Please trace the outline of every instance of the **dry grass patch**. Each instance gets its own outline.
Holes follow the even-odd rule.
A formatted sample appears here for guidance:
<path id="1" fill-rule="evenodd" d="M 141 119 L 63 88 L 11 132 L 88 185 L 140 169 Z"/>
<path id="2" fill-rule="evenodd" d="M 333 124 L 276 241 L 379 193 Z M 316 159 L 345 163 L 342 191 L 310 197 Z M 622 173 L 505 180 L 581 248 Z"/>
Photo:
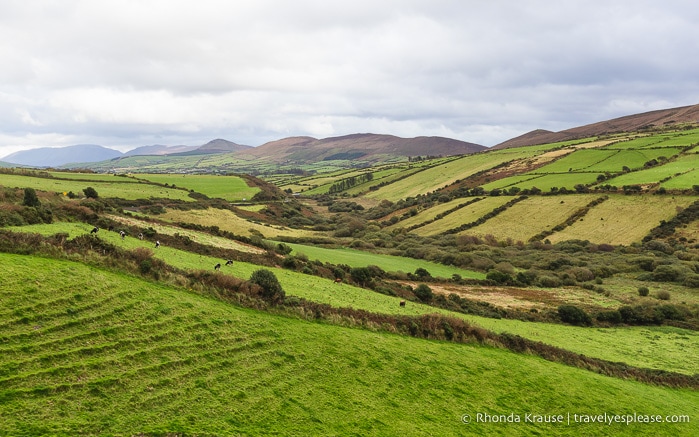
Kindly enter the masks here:
<path id="1" fill-rule="evenodd" d="M 678 208 L 686 207 L 695 201 L 697 197 L 687 196 L 645 196 L 642 200 L 635 196 L 616 195 L 618 196 L 610 196 L 608 200 L 592 208 L 583 219 L 557 233 L 552 234 L 548 239 L 553 243 L 573 239 L 587 240 L 596 243 L 602 243 L 626 245 L 639 241 L 663 220 L 669 220 L 678 213 Z"/>

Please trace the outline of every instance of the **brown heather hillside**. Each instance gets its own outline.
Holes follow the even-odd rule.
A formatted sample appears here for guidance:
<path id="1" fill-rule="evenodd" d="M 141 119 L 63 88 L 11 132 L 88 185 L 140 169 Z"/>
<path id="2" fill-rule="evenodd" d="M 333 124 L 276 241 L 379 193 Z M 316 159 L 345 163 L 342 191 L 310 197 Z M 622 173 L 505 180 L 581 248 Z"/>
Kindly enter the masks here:
<path id="1" fill-rule="evenodd" d="M 353 134 L 344 136 L 321 139 L 317 139 L 310 137 L 292 137 L 266 143 L 258 147 L 240 152 L 239 155 L 249 155 L 259 158 L 265 158 L 274 162 L 303 161 L 317 161 L 337 159 L 357 159 L 369 162 L 373 161 L 372 157 L 382 155 L 405 156 L 423 156 L 427 155 L 438 156 L 450 156 L 476 153 L 488 149 L 483 146 L 458 140 L 441 137 L 428 137 L 402 138 L 390 135 L 370 134 Z"/>
<path id="2" fill-rule="evenodd" d="M 555 132 L 538 129 L 511 139 L 492 147 L 494 150 L 516 147 L 549 143 L 623 132 L 629 132 L 681 123 L 699 123 L 699 105 L 688 106 L 654 111 L 622 117 Z"/>

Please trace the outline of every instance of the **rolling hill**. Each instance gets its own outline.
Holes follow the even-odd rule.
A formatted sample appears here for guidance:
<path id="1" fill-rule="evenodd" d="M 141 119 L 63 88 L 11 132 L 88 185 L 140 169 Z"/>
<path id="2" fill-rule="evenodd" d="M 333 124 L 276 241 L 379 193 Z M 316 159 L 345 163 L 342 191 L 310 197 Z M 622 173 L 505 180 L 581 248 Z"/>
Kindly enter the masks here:
<path id="1" fill-rule="evenodd" d="M 625 116 L 556 132 L 539 129 L 511 139 L 492 147 L 495 150 L 516 147 L 550 143 L 623 132 L 630 132 L 684 123 L 694 123 L 699 122 L 699 105 L 694 105 L 654 111 L 644 113 Z"/>
<path id="2" fill-rule="evenodd" d="M 382 156 L 389 156 L 402 157 L 427 155 L 438 156 L 449 156 L 475 153 L 486 150 L 486 147 L 472 143 L 441 137 L 429 137 L 401 138 L 396 136 L 365 133 L 320 139 L 309 137 L 293 137 L 267 143 L 244 152 L 248 155 L 280 163 L 287 161 L 308 162 L 338 160 L 359 160 L 369 162 L 377 162 L 382 160 Z"/>
<path id="3" fill-rule="evenodd" d="M 45 147 L 16 152 L 5 157 L 3 160 L 10 163 L 39 167 L 55 167 L 76 162 L 96 162 L 116 158 L 123 154 L 116 150 L 97 145 L 75 145 L 73 146 L 52 148 L 50 147 Z"/>

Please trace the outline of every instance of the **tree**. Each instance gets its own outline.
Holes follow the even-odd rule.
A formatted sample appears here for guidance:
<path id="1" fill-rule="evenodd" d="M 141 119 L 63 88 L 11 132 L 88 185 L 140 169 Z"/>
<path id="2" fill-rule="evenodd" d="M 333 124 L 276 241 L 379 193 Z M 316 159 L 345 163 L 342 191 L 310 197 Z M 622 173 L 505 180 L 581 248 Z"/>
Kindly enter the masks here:
<path id="1" fill-rule="evenodd" d="M 258 269 L 251 274 L 250 281 L 262 288 L 262 298 L 273 303 L 278 303 L 283 301 L 285 297 L 285 292 L 273 272 L 265 269 Z"/>
<path id="2" fill-rule="evenodd" d="M 37 207 L 41 205 L 40 200 L 39 200 L 35 190 L 32 188 L 25 188 L 24 191 L 24 197 L 23 204 L 26 206 L 33 207 Z"/>
<path id="3" fill-rule="evenodd" d="M 419 284 L 413 292 L 417 298 L 424 302 L 430 302 L 434 296 L 432 291 L 430 287 L 425 284 Z"/>
<path id="4" fill-rule="evenodd" d="M 98 194 L 96 190 L 92 187 L 88 187 L 84 189 L 83 188 L 83 192 L 87 198 L 97 199 L 98 198 Z"/>

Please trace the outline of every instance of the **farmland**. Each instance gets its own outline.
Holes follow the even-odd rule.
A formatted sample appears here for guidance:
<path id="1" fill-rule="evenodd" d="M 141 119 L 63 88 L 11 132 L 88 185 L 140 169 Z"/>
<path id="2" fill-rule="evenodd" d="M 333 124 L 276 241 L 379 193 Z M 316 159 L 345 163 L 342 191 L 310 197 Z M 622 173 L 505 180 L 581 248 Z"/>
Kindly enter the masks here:
<path id="1" fill-rule="evenodd" d="M 187 191 L 168 188 L 145 183 L 136 183 L 116 177 L 110 177 L 112 182 L 70 180 L 6 174 L 1 174 L 0 179 L 0 185 L 11 187 L 29 187 L 38 190 L 61 193 L 73 192 L 77 194 L 82 194 L 83 190 L 89 186 L 93 187 L 101 197 L 113 197 L 129 200 L 155 198 L 188 201 L 193 200 Z"/>
<path id="2" fill-rule="evenodd" d="M 124 158 L 136 171 L 171 171 L 179 174 L 136 173 L 129 176 L 51 171 L 49 178 L 23 171 L 0 173 L 0 265 L 0 435 L 465 435 L 696 435 L 697 422 L 627 425 L 462 423 L 464 413 L 640 413 L 699 417 L 699 297 L 696 153 L 687 147 L 699 142 L 699 130 L 667 130 L 630 133 L 479 153 L 469 156 L 414 160 L 357 169 L 350 161 L 261 165 L 252 157 L 221 155 Z M 214 164 L 221 174 L 247 168 L 277 184 L 279 189 L 249 177 L 198 174 Z M 251 280 L 263 268 L 284 291 L 270 297 L 268 285 Z M 231 206 L 260 192 L 265 190 L 254 205 Z M 100 192 L 97 200 L 81 196 L 87 185 Z"/>
<path id="3" fill-rule="evenodd" d="M 578 239 L 599 242 L 609 242 L 613 244 L 630 244 L 643 238 L 654 227 L 663 220 L 668 220 L 680 209 L 685 208 L 697 199 L 691 196 L 680 196 L 666 197 L 656 196 L 648 198 L 641 202 L 631 196 L 610 196 L 608 200 L 592 208 L 584 218 L 576 222 L 571 226 L 548 237 L 553 243 L 570 239 Z M 639 217 L 643 217 L 643 220 L 634 220 Z"/>
<path id="4" fill-rule="evenodd" d="M 496 349 L 409 339 L 387 334 L 310 323 L 238 308 L 175 289 L 68 262 L 2 255 L 3 264 L 16 280 L 2 286 L 3 309 L 9 304 L 18 309 L 4 315 L 0 361 L 3 371 L 3 433 L 46 434 L 100 434 L 161 433 L 172 429 L 200 433 L 287 434 L 289 429 L 306 434 L 344 434 L 359 429 L 372 434 L 402 432 L 414 435 L 461 435 L 465 429 L 460 415 L 479 411 L 527 413 L 555 405 L 558 412 L 617 412 L 648 411 L 647 399 L 655 399 L 652 413 L 697 415 L 697 393 L 655 387 L 614 379 Z M 550 434 L 587 431 L 638 434 L 649 432 L 646 424 L 607 428 L 600 425 L 574 424 L 567 427 L 539 424 L 507 425 L 508 432 L 543 432 Z M 692 433 L 694 423 L 653 425 L 652 433 Z M 87 289 L 80 286 L 87 277 L 100 279 Z M 37 280 L 43 287 L 19 286 Z M 405 411 L 418 411 L 422 414 L 405 416 Z"/>
<path id="5" fill-rule="evenodd" d="M 168 184 L 173 187 L 183 187 L 189 190 L 193 190 L 209 197 L 222 198 L 231 201 L 239 201 L 248 200 L 261 190 L 255 187 L 249 187 L 246 183 L 244 179 L 236 176 L 228 176 L 202 175 L 190 176 L 179 174 L 167 175 L 169 174 L 138 174 L 136 177 L 140 180 L 145 180 L 162 184 Z"/>

